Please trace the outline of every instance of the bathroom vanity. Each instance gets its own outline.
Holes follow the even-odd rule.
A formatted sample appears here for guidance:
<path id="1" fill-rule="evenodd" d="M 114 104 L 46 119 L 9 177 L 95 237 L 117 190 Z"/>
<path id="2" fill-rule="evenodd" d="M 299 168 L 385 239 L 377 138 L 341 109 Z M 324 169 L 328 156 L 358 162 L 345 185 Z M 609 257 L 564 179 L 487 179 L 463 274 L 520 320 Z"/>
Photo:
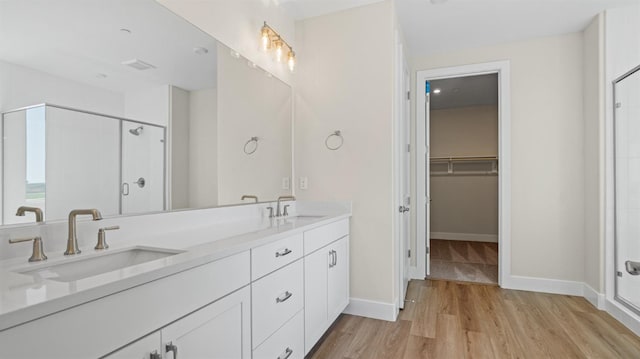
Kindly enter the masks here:
<path id="1" fill-rule="evenodd" d="M 39 263 L 26 263 L 26 257 L 0 262 L 2 285 L 0 316 L 0 344 L 3 348 L 2 357 L 13 358 L 265 358 L 303 358 L 349 303 L 349 206 L 328 211 L 298 212 L 294 206 L 291 216 L 276 218 L 261 217 L 229 219 L 226 224 L 131 240 L 114 240 L 110 249 L 99 251 L 87 250 L 75 257 L 52 253 L 49 260 Z M 122 263 L 123 268 L 104 267 L 107 272 L 95 274 L 104 264 L 99 261 L 106 256 L 113 257 L 104 263 Z M 256 207 L 256 213 L 267 213 L 263 204 L 240 207 Z M 88 277 L 72 271 L 84 269 L 90 273 Z M 212 210 L 221 213 L 231 209 L 219 208 Z"/>

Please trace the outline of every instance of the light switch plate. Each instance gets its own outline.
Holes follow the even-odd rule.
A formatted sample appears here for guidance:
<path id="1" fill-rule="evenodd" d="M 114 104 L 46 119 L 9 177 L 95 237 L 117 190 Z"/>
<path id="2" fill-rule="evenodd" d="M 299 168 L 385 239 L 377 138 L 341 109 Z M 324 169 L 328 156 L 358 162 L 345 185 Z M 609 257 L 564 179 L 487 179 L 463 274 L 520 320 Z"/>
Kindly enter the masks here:
<path id="1" fill-rule="evenodd" d="M 290 188 L 290 178 L 288 177 L 283 177 L 282 180 L 282 189 L 285 190 L 289 190 Z"/>
<path id="2" fill-rule="evenodd" d="M 300 177 L 299 182 L 300 180 L 300 182 L 299 186 L 301 190 L 305 190 L 308 189 L 308 178 L 306 177 Z"/>

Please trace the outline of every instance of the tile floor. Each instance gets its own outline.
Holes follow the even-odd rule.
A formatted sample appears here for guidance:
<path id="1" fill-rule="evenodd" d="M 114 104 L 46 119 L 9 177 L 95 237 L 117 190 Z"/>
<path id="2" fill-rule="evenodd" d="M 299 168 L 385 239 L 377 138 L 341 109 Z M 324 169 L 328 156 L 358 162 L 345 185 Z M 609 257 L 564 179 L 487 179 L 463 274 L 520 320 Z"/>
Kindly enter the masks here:
<path id="1" fill-rule="evenodd" d="M 431 273 L 428 279 L 440 279 L 492 284 L 498 284 L 498 247 L 497 243 L 462 241 L 431 239 Z"/>

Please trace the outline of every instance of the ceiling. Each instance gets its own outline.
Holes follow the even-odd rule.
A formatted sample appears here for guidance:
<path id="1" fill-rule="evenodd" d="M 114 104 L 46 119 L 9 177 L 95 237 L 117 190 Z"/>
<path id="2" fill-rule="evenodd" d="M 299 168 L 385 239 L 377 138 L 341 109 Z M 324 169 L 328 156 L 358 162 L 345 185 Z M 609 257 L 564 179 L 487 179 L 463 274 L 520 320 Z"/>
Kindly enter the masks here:
<path id="1" fill-rule="evenodd" d="M 30 68 L 86 84 L 119 92 L 133 91 L 155 86 L 171 84 L 186 90 L 193 90 L 216 87 L 216 61 L 217 41 L 186 21 L 152 0 L 97 0 L 87 1 L 67 0 L 45 1 L 1 0 L 0 8 L 0 60 Z M 138 59 L 155 66 L 155 68 L 141 71 L 122 65 L 123 61 Z M 195 46 L 209 49 L 206 55 L 197 55 L 194 51 Z M 121 30 L 121 28 L 129 29 L 130 33 Z"/>
<path id="2" fill-rule="evenodd" d="M 482 75 L 462 77 L 431 81 L 431 110 L 437 110 L 472 106 L 489 105 L 498 105 L 498 78 L 497 74 Z M 440 90 L 440 93 L 435 93 L 436 88 Z"/>
<path id="3" fill-rule="evenodd" d="M 460 0 L 432 1 L 441 4 L 435 4 L 430 0 L 396 0 L 395 4 L 408 49 L 412 57 L 425 56 L 467 48 L 484 46 L 533 38 L 582 31 L 595 15 L 606 9 L 638 3 L 640 0 Z M 321 15 L 378 2 L 381 0 L 276 0 L 297 20 Z"/>

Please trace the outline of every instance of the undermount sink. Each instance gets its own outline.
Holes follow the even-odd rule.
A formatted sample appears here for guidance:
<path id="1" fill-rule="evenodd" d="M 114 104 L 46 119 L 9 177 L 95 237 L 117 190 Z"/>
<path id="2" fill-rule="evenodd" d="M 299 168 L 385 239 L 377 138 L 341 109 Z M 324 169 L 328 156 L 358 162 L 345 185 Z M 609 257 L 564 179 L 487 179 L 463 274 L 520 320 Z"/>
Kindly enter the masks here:
<path id="1" fill-rule="evenodd" d="M 65 259 L 60 262 L 49 265 L 45 264 L 41 265 L 36 268 L 29 268 L 18 270 L 15 272 L 32 276 L 42 279 L 46 279 L 63 282 L 69 282 L 90 277 L 144 263 L 168 257 L 177 254 L 182 253 L 182 251 L 172 250 L 159 248 L 141 247 L 128 248 L 130 249 L 116 250 L 112 252 L 107 251 L 103 253 L 84 257 L 82 256 Z"/>

